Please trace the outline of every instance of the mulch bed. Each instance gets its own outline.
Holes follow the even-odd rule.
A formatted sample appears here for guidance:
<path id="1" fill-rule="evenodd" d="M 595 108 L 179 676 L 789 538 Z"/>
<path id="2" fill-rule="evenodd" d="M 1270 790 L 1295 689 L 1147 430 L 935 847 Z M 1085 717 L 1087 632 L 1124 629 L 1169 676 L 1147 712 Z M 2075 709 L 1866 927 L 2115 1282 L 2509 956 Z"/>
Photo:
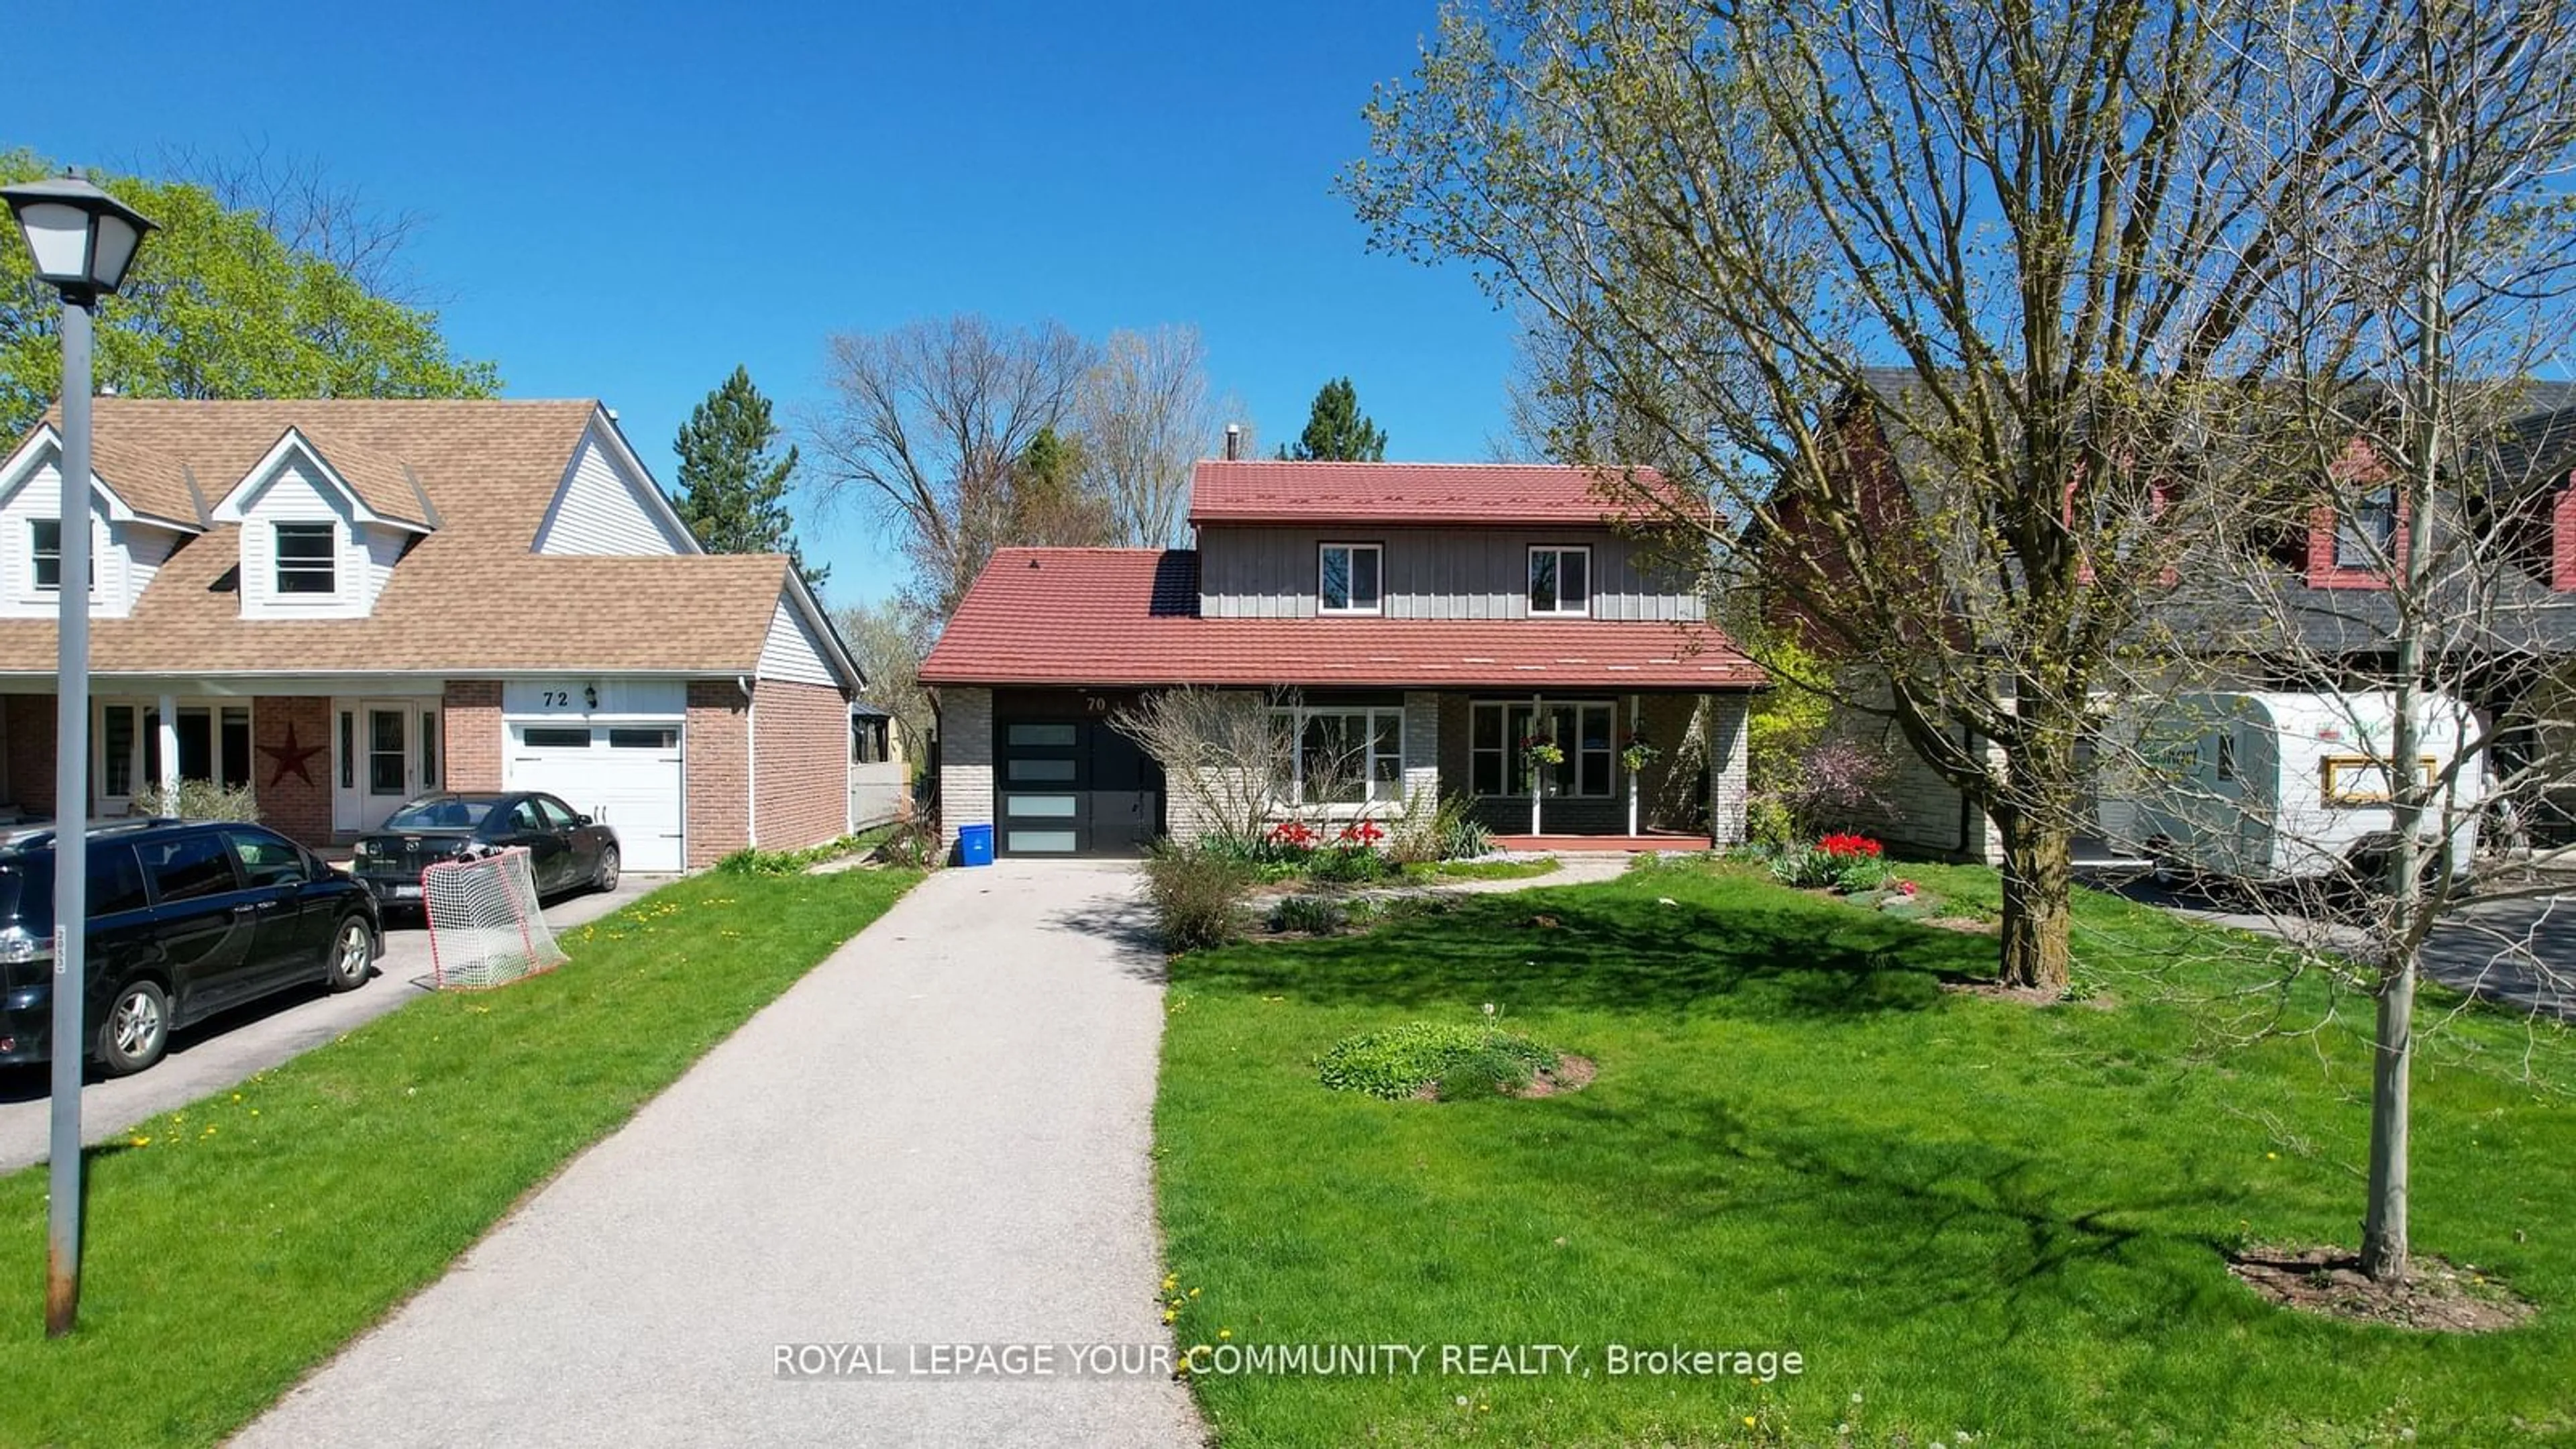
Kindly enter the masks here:
<path id="1" fill-rule="evenodd" d="M 1519 1099 L 1537 1099 L 1583 1090 L 1597 1077 L 1597 1065 L 1592 1059 L 1576 1054 L 1560 1054 L 1555 1068 L 1539 1070 L 1526 1087 L 1504 1094 Z M 1441 1101 L 1438 1083 L 1429 1081 L 1413 1092 L 1411 1100 L 1427 1102 Z"/>
<path id="2" fill-rule="evenodd" d="M 2358 1256 L 2337 1246 L 2292 1247 L 2258 1245 L 2227 1255 L 2231 1275 L 2277 1305 L 2347 1321 L 2375 1323 L 2432 1332 L 2481 1333 L 2512 1328 L 2530 1319 L 2535 1309 L 2504 1286 L 2476 1271 L 2474 1265 L 2456 1266 L 2434 1255 L 2415 1253 L 2406 1278 L 2382 1283 L 2362 1273 Z"/>

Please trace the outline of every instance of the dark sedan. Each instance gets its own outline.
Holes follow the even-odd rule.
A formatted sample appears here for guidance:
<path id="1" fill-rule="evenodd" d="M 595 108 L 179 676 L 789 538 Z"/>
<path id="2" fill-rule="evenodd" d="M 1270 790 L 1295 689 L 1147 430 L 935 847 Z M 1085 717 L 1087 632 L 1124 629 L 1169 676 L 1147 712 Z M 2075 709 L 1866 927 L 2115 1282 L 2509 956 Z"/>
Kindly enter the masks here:
<path id="1" fill-rule="evenodd" d="M 524 792 L 447 792 L 410 800 L 390 817 L 383 828 L 356 841 L 353 872 L 386 906 L 419 907 L 424 869 L 440 861 L 470 858 L 513 847 L 526 847 L 537 893 L 548 895 L 579 888 L 614 889 L 620 874 L 620 853 L 616 834 L 548 793 Z"/>
<path id="2" fill-rule="evenodd" d="M 318 981 L 339 992 L 365 983 L 381 950 L 378 910 L 367 891 L 302 847 L 258 825 L 156 821 L 99 826 L 88 840 L 85 1016 L 96 1032 L 88 1048 L 111 1076 L 138 1071 L 161 1059 L 171 1030 L 270 994 Z M 45 830 L 0 845 L 0 1062 L 36 1062 L 50 1058 L 55 837 Z"/>

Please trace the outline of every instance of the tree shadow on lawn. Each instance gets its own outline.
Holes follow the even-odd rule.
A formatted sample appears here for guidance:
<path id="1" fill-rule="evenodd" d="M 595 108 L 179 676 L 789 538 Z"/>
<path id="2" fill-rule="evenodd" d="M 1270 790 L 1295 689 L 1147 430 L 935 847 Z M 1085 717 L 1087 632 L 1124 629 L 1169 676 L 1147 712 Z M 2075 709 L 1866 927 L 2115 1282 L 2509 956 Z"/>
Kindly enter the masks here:
<path id="1" fill-rule="evenodd" d="M 1517 1011 L 1568 1007 L 1682 1013 L 1717 1001 L 1776 1016 L 1827 1017 L 1919 1010 L 1939 1004 L 1945 977 L 1991 971 L 1992 941 L 1804 900 L 1665 906 L 1647 898 L 1596 890 L 1522 892 L 1476 901 L 1432 920 L 1400 922 L 1362 935 L 1314 941 L 1247 946 L 1182 958 L 1174 976 L 1180 982 L 1328 1004 L 1373 1003 L 1407 1007 L 1493 1001 Z"/>

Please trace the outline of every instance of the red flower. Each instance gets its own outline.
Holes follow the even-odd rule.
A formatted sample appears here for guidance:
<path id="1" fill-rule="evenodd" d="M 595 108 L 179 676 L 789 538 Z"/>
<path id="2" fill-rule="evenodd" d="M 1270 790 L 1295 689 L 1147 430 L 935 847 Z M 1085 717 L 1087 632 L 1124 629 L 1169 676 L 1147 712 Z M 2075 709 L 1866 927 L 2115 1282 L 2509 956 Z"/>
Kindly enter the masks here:
<path id="1" fill-rule="evenodd" d="M 1877 857 L 1882 856 L 1884 847 L 1880 842 L 1869 837 L 1853 834 L 1830 834 L 1819 839 L 1817 848 L 1827 855 L 1838 858 Z"/>
<path id="2" fill-rule="evenodd" d="M 1339 833 L 1337 839 L 1344 844 L 1374 845 L 1384 838 L 1386 832 L 1376 822 L 1363 820 L 1353 825 L 1345 826 Z"/>
<path id="3" fill-rule="evenodd" d="M 1269 834 L 1272 842 L 1300 847 L 1309 847 L 1316 841 L 1316 832 L 1303 821 L 1289 820 L 1275 827 Z"/>

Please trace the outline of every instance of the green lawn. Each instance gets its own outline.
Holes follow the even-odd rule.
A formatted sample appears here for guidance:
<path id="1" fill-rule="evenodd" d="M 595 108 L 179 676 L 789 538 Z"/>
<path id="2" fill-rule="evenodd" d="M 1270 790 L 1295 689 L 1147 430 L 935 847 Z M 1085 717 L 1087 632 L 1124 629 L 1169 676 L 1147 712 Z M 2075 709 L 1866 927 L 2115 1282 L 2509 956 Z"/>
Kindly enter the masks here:
<path id="1" fill-rule="evenodd" d="M 667 887 L 561 940 L 573 960 L 554 971 L 491 993 L 424 998 L 228 1092 L 136 1128 L 124 1144 L 91 1151 L 82 1328 L 62 1342 L 41 1337 L 46 1182 L 41 1165 L 0 1180 L 0 1259 L 13 1267 L 0 1289 L 0 1445 L 214 1444 L 258 1413 L 301 1375 L 441 1272 L 517 1200 L 605 1134 L 916 882 L 912 872 L 853 871 L 817 877 L 698 876 Z"/>
<path id="2" fill-rule="evenodd" d="M 1903 923 L 1725 870 L 1661 867 L 1603 885 L 1490 896 L 1360 937 L 1231 948 L 1175 962 L 1157 1123 L 1161 1198 L 1183 1343 L 1581 1343 L 1595 1377 L 1211 1377 L 1196 1390 L 1225 1445 L 1453 1442 L 1923 1445 L 1965 1430 L 1992 1444 L 2481 1445 L 2576 1438 L 2576 1228 L 2576 1045 L 2568 1031 L 2474 1011 L 2446 1024 L 2418 1064 L 2416 1245 L 2505 1277 L 2541 1309 L 2524 1328 L 2469 1340 L 2339 1324 L 2268 1307 L 2225 1274 L 2220 1251 L 2236 1241 L 2353 1241 L 2361 1208 L 2364 1057 L 2348 1032 L 2230 1046 L 2190 996 L 2245 980 L 2251 969 L 2214 959 L 2224 937 L 2103 896 L 2079 904 L 2080 977 L 2109 1003 L 2035 1008 L 1942 991 L 1940 974 L 1991 971 L 1993 939 Z M 1589 1090 L 1545 1100 L 1397 1104 L 1320 1088 L 1314 1060 L 1341 1037 L 1414 1019 L 1473 1020 L 1492 1001 L 1508 1025 L 1600 1063 Z M 1600 1377 L 1603 1344 L 1797 1350 L 1807 1372 L 1775 1381 Z M 1945 900 L 1992 905 L 1990 874 L 1906 866 Z M 2303 982 L 2287 994 L 2293 1020 L 2315 1014 L 2324 987 Z"/>

